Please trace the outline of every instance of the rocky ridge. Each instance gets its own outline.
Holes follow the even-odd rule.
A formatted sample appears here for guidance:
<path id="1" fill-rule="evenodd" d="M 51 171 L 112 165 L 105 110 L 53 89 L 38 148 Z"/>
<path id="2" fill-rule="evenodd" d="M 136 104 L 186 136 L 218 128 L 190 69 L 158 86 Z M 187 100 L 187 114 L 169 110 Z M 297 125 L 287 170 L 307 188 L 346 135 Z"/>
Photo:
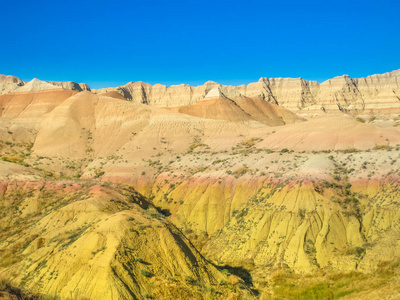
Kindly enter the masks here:
<path id="1" fill-rule="evenodd" d="M 18 78 L 14 76 L 0 75 L 0 95 L 6 94 L 12 92 L 25 92 L 29 90 L 36 89 L 54 89 L 58 87 L 70 90 L 79 91 L 90 91 L 90 87 L 84 83 L 77 83 L 70 81 L 66 82 L 46 81 L 42 81 L 36 78 L 35 78 L 28 82 L 24 82 Z"/>
<path id="2" fill-rule="evenodd" d="M 14 76 L 0 75 L 0 95 L 5 94 L 14 90 L 20 86 L 24 85 L 24 82 L 18 78 Z"/>
<path id="3" fill-rule="evenodd" d="M 338 113 L 338 112 L 377 113 L 391 109 L 397 112 L 400 106 L 400 69 L 392 72 L 377 75 L 373 75 L 363 78 L 352 79 L 347 75 L 339 76 L 328 80 L 320 84 L 315 81 L 308 81 L 301 78 L 261 78 L 258 82 L 237 86 L 224 86 L 212 81 L 207 82 L 203 85 L 195 87 L 183 84 L 169 87 L 160 84 L 152 85 L 142 82 L 132 82 L 120 87 L 94 90 L 94 93 L 102 93 L 108 91 L 116 91 L 130 101 L 157 106 L 181 106 L 193 104 L 205 98 L 209 92 L 216 89 L 227 98 L 234 100 L 245 97 L 252 98 L 261 98 L 267 101 L 303 114 L 309 114 L 325 112 Z"/>

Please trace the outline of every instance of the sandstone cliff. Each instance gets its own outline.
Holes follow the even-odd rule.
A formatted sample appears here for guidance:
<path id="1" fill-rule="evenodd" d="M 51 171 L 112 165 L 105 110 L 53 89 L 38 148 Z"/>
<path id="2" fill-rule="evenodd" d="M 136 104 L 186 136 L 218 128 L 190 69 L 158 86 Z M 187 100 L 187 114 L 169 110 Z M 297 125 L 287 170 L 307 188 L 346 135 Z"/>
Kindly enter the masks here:
<path id="1" fill-rule="evenodd" d="M 80 84 L 71 81 L 65 82 L 48 81 L 48 83 L 58 86 L 59 86 L 65 89 L 80 91 L 90 91 L 90 87 L 87 84 L 83 83 L 78 83 Z"/>

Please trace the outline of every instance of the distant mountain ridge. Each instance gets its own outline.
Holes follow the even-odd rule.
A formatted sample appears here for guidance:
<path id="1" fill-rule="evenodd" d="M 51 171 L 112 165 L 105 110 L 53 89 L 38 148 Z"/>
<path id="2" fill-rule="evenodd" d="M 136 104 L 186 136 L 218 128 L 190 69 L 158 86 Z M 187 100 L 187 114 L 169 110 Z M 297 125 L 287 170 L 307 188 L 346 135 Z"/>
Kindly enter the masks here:
<path id="1" fill-rule="evenodd" d="M 387 112 L 400 113 L 400 69 L 391 72 L 353 79 L 346 75 L 335 77 L 320 84 L 315 81 L 310 81 L 300 78 L 267 78 L 263 77 L 258 81 L 247 85 L 231 86 L 222 85 L 216 82 L 210 81 L 196 87 L 185 84 L 167 86 L 160 84 L 152 85 L 141 81 L 128 83 L 120 87 L 97 89 L 91 90 L 87 84 L 78 84 L 74 82 L 46 82 L 57 87 L 79 91 L 91 91 L 96 94 L 117 93 L 132 102 L 161 107 L 176 107 L 194 104 L 209 96 L 210 91 L 226 98 L 233 100 L 244 98 L 261 98 L 268 102 L 273 103 L 301 114 L 312 114 L 349 112 L 362 113 Z M 28 84 L 13 76 L 0 75 L 0 94 L 21 90 L 21 86 Z"/>

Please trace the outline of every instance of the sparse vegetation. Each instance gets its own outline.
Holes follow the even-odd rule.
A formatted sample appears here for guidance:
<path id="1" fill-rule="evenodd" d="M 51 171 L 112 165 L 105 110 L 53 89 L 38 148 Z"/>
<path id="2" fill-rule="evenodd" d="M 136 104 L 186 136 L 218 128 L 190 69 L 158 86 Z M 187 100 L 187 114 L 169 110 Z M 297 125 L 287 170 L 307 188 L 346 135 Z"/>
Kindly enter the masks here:
<path id="1" fill-rule="evenodd" d="M 356 121 L 358 122 L 365 123 L 365 119 L 364 119 L 360 117 L 356 117 Z"/>
<path id="2" fill-rule="evenodd" d="M 147 277 L 151 277 L 152 276 L 150 272 L 145 269 L 141 269 L 140 272 L 143 276 Z"/>
<path id="3" fill-rule="evenodd" d="M 241 176 L 247 173 L 248 171 L 249 173 L 249 168 L 247 167 L 242 167 L 238 169 L 237 169 L 232 173 L 237 177 Z"/>
<path id="4" fill-rule="evenodd" d="M 196 148 L 206 146 L 206 145 L 201 142 L 200 138 L 198 138 L 196 137 L 193 141 L 191 145 L 189 147 L 188 153 L 192 153 Z"/>

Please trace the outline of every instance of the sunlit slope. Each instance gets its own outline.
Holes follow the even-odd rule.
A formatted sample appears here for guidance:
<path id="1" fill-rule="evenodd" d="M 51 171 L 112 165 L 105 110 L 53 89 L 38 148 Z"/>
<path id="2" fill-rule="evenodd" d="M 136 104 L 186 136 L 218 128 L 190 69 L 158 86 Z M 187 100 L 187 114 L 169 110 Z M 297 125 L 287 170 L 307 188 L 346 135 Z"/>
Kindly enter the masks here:
<path id="1" fill-rule="evenodd" d="M 195 136 L 211 134 L 211 137 L 216 136 L 222 137 L 226 134 L 243 134 L 254 128 L 243 125 L 228 123 L 222 121 L 204 120 L 177 113 L 172 113 L 163 109 L 150 107 L 142 104 L 137 104 L 113 98 L 95 95 L 89 92 L 82 92 L 69 98 L 61 104 L 44 118 L 34 148 L 39 154 L 58 155 L 73 157 L 82 157 L 114 154 L 126 145 L 126 153 L 139 149 L 143 149 L 142 153 L 149 153 L 145 150 L 151 150 L 155 147 L 164 144 L 160 141 L 168 138 L 168 147 L 176 152 L 183 148 L 187 147 Z M 257 122 L 256 127 L 263 126 Z"/>
<path id="2" fill-rule="evenodd" d="M 69 97 L 77 93 L 74 91 L 62 89 L 51 89 L 47 90 L 43 90 L 35 92 L 13 92 L 0 96 L 0 113 L 2 118 L 17 119 L 34 119 L 38 122 L 42 116 L 51 111 Z"/>

